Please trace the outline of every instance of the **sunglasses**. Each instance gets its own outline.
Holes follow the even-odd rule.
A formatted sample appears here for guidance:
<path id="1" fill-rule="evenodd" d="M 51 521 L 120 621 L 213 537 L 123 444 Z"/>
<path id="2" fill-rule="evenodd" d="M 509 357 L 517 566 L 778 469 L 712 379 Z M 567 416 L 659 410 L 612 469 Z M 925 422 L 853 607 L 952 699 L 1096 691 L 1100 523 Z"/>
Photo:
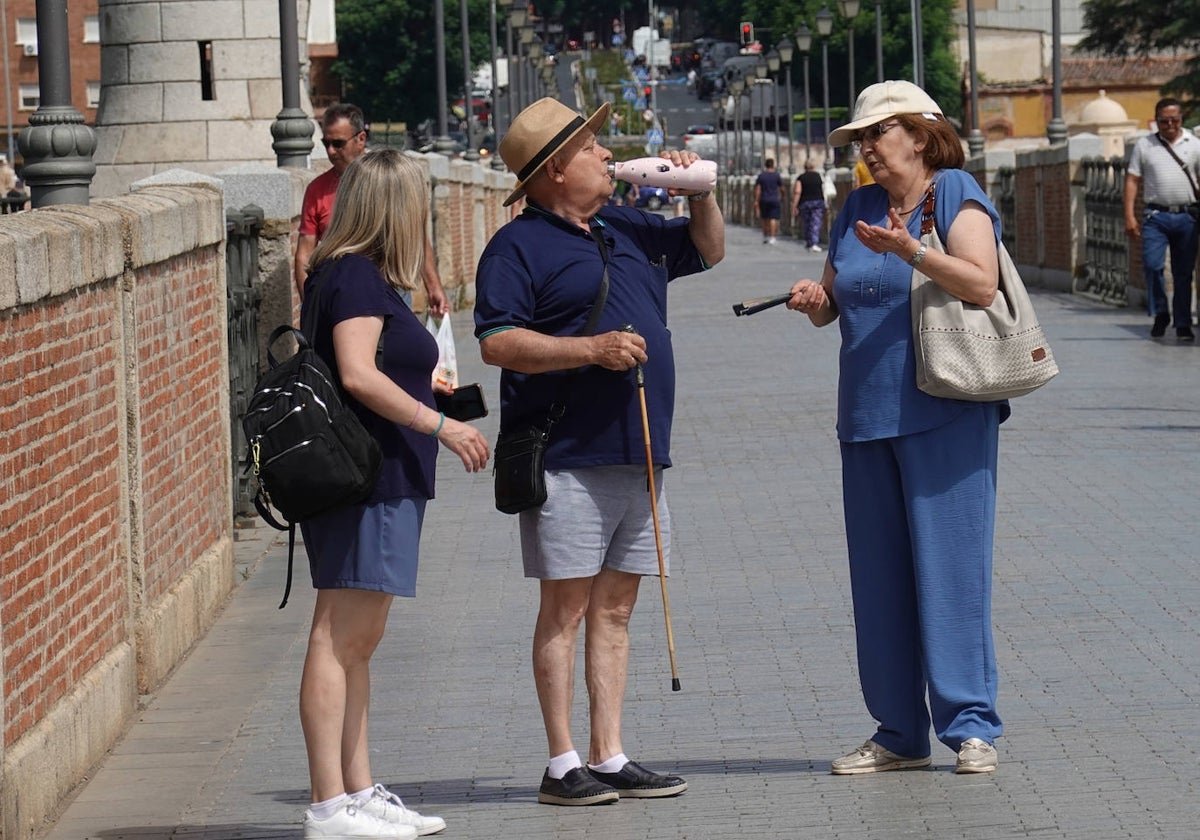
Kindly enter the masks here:
<path id="1" fill-rule="evenodd" d="M 347 143 L 356 138 L 364 132 L 358 132 L 350 138 L 344 139 L 329 139 L 323 137 L 321 141 L 326 149 L 331 148 L 338 150 L 344 148 Z"/>
<path id="2" fill-rule="evenodd" d="M 1162 124 L 1176 124 L 1182 121 L 1180 117 L 1160 117 L 1156 118 L 1156 122 Z"/>
<path id="3" fill-rule="evenodd" d="M 899 121 L 889 123 L 880 123 L 859 131 L 854 132 L 851 136 L 851 141 L 860 145 L 865 142 L 869 141 L 873 143 L 879 140 L 880 137 L 888 131 L 900 125 Z"/>

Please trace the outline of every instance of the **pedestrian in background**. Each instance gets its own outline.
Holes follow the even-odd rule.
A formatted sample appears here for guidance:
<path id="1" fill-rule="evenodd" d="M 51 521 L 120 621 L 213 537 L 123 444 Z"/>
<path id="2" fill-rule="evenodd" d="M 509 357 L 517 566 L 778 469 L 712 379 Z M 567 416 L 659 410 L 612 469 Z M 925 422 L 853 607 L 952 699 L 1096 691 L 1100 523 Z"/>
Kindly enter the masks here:
<path id="1" fill-rule="evenodd" d="M 445 821 L 414 812 L 372 777 L 368 739 L 370 660 L 383 634 L 394 596 L 415 597 L 420 535 L 427 501 L 434 497 L 435 463 L 439 442 L 457 454 L 470 473 L 482 469 L 490 456 L 486 439 L 473 427 L 445 417 L 434 408 L 431 374 L 439 356 L 436 341 L 401 298 L 400 291 L 413 289 L 420 278 L 427 233 L 428 184 L 420 166 L 403 152 L 379 148 L 355 158 L 341 177 L 328 232 L 312 253 L 301 322 L 318 324 L 310 342 L 340 380 L 350 406 L 383 450 L 383 467 L 372 495 L 362 503 L 338 509 L 300 523 L 317 597 L 300 687 L 300 716 L 306 743 L 313 799 L 303 818 L 305 840 L 352 837 L 404 840 L 444 830 Z"/>
<path id="2" fill-rule="evenodd" d="M 877 183 L 852 191 L 834 223 L 821 282 L 799 280 L 787 307 L 807 314 L 817 327 L 839 321 L 841 339 L 837 424 L 842 460 L 843 498 L 860 681 L 867 710 L 879 725 L 862 747 L 832 762 L 833 774 L 856 774 L 924 767 L 931 763 L 930 722 L 938 739 L 957 753 L 957 773 L 991 772 L 998 765 L 994 742 L 1003 729 L 996 709 L 997 675 L 991 624 L 992 563 L 999 423 L 1008 415 L 1008 403 L 960 401 L 929 396 L 916 387 L 910 293 L 913 266 L 964 302 L 987 306 L 998 288 L 999 215 L 974 179 L 961 169 L 965 158 L 958 135 L 929 94 L 907 81 L 890 81 L 869 86 L 858 97 L 852 122 L 830 133 L 832 147 L 856 142 Z M 929 250 L 919 241 L 924 211 L 928 205 L 946 252 Z"/>
<path id="3" fill-rule="evenodd" d="M 807 248 L 810 252 L 819 253 L 823 250 L 819 244 L 824 224 L 826 205 L 822 176 L 815 171 L 815 164 L 811 158 L 805 161 L 804 171 L 796 179 L 793 185 L 793 215 L 799 218 Z"/>
<path id="4" fill-rule="evenodd" d="M 544 97 L 518 114 L 499 148 L 503 160 L 520 178 L 506 205 L 526 197 L 525 212 L 497 232 L 484 251 L 477 270 L 476 333 L 484 362 L 501 367 L 501 436 L 533 425 L 544 427 L 554 405 L 564 409 L 551 430 L 545 454 L 546 502 L 518 514 L 524 574 L 539 581 L 540 601 L 533 642 L 533 675 L 548 743 L 549 760 L 539 788 L 538 802 L 561 805 L 599 805 L 627 797 L 656 798 L 681 794 L 688 785 L 681 777 L 653 772 L 626 757 L 621 722 L 629 658 L 629 625 L 643 575 L 659 573 L 638 383 L 642 371 L 664 555 L 669 557 L 670 513 L 661 485 L 670 460 L 669 446 L 674 403 L 675 369 L 667 315 L 668 282 L 715 266 L 724 256 L 724 222 L 717 202 L 708 192 L 690 193 L 691 218 L 668 218 L 629 207 L 606 206 L 612 185 L 607 165 L 613 156 L 594 136 L 611 107 L 605 103 L 587 120 L 558 101 Z M 585 674 L 591 723 L 587 767 L 574 747 L 571 724 L 577 640 L 584 626 Z M 685 167 L 699 159 L 693 152 L 670 151 L 663 158 Z M 590 334 L 582 335 L 595 306 L 599 315 Z M 607 294 L 598 293 L 608 276 Z"/>
<path id="5" fill-rule="evenodd" d="M 1123 197 L 1126 234 L 1132 239 L 1141 238 L 1143 267 L 1149 312 L 1155 319 L 1150 334 L 1155 338 L 1163 336 L 1173 316 L 1178 341 L 1195 341 L 1191 315 L 1193 277 L 1198 248 L 1198 223 L 1200 208 L 1200 140 L 1182 126 L 1181 105 L 1177 99 L 1163 98 L 1154 106 L 1157 132 L 1140 138 L 1132 148 L 1127 167 Z M 1165 264 L 1168 248 L 1170 252 L 1173 284 L 1172 302 L 1168 303 L 1165 285 Z M 1140 224 L 1134 210 L 1139 186 L 1144 186 L 1143 220 Z"/>
<path id="6" fill-rule="evenodd" d="M 330 169 L 315 178 L 307 187 L 303 198 L 296 250 L 293 263 L 294 281 L 298 295 L 303 299 L 308 266 L 313 251 L 329 226 L 336 192 L 342 175 L 348 166 L 366 150 L 368 132 L 363 111 L 352 103 L 335 103 L 326 108 L 322 116 L 322 141 L 331 165 Z M 436 256 L 431 242 L 427 237 L 422 267 L 422 277 L 429 313 L 441 317 L 448 315 L 449 307 L 436 265 Z M 402 294 L 406 303 L 411 306 L 411 291 L 405 290 Z"/>
<path id="7" fill-rule="evenodd" d="M 775 162 L 771 157 L 764 160 L 764 169 L 756 177 L 754 189 L 754 198 L 756 213 L 760 221 L 764 244 L 775 245 L 781 211 L 782 189 L 783 185 L 782 178 L 775 170 Z"/>

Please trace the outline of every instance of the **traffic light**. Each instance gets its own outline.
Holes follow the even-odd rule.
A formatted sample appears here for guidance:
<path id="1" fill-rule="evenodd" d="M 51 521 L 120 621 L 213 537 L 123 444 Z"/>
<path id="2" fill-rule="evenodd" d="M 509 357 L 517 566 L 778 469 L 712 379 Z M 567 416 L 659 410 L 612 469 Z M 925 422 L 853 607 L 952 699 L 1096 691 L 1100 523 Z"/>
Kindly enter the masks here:
<path id="1" fill-rule="evenodd" d="M 652 90 L 650 85 L 646 85 L 643 90 L 644 97 L 648 100 L 651 98 Z"/>
<path id="2" fill-rule="evenodd" d="M 745 21 L 740 24 L 741 42 L 744 45 L 751 45 L 754 41 L 754 27 L 753 22 Z"/>

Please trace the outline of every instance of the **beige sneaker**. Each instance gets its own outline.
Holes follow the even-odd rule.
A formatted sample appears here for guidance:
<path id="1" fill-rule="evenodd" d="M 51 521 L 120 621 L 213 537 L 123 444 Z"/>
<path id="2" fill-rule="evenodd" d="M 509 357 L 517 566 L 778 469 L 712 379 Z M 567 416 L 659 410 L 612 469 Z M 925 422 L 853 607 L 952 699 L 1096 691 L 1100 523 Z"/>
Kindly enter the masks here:
<path id="1" fill-rule="evenodd" d="M 998 757 L 994 746 L 978 738 L 970 738 L 963 742 L 958 753 L 955 772 L 960 774 L 993 772 L 998 766 Z"/>
<path id="2" fill-rule="evenodd" d="M 891 752 L 872 740 L 869 740 L 855 751 L 832 762 L 831 771 L 833 775 L 849 775 L 928 767 L 931 762 L 931 757 L 904 757 Z"/>

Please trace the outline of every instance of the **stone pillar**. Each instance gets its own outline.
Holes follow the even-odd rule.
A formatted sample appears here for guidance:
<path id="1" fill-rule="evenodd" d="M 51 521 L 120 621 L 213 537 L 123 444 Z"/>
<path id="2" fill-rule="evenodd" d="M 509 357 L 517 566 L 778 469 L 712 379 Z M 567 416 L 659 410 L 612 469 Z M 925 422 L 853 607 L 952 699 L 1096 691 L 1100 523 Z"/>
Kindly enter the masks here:
<path id="1" fill-rule="evenodd" d="M 97 197 L 124 193 L 132 182 L 176 166 L 209 175 L 242 163 L 277 164 L 271 128 L 284 99 L 280 74 L 280 21 L 278 0 L 100 0 L 102 94 L 96 122 L 98 170 L 93 191 Z M 300 25 L 294 33 L 302 57 L 308 51 L 301 34 L 307 30 L 308 1 L 298 0 Z M 307 84 L 300 84 L 300 110 L 311 114 Z"/>

